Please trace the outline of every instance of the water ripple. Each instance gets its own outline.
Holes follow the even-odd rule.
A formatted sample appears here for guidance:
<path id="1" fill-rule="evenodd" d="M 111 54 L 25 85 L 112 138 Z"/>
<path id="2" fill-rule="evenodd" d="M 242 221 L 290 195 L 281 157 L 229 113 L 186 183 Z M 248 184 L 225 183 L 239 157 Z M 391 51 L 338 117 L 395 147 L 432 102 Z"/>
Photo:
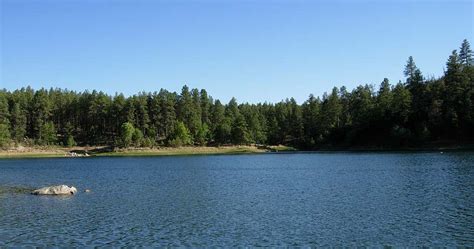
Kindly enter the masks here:
<path id="1" fill-rule="evenodd" d="M 0 247 L 92 247 L 96 246 L 119 247 L 139 246 L 198 247 L 312 247 L 326 246 L 349 247 L 380 247 L 384 246 L 405 247 L 474 247 L 474 153 L 375 153 L 311 153 L 305 154 L 290 154 L 146 158 L 93 158 L 73 160 L 64 159 L 4 160 L 0 166 Z M 73 185 L 82 190 L 88 188 L 94 191 L 67 197 L 33 196 L 28 193 L 34 188 L 59 183 Z"/>

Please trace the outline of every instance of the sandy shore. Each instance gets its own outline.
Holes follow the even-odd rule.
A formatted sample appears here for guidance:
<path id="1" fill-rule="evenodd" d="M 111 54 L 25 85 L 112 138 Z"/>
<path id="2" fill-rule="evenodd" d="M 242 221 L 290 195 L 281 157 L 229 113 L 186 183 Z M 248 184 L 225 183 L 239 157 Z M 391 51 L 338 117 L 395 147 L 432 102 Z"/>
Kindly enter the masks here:
<path id="1" fill-rule="evenodd" d="M 264 147 L 250 146 L 230 146 L 208 147 L 202 147 L 198 146 L 192 147 L 170 147 L 148 148 L 128 148 L 124 149 L 116 148 L 112 150 L 110 147 L 74 147 L 70 148 L 50 146 L 46 147 L 34 146 L 36 147 L 26 147 L 21 146 L 4 150 L 0 150 L 0 158 L 43 158 L 66 157 L 104 156 L 154 156 L 177 155 L 224 154 L 235 154 L 258 153 L 263 153 L 273 151 L 289 151 L 294 150 L 293 148 L 284 146 L 268 146 Z"/>

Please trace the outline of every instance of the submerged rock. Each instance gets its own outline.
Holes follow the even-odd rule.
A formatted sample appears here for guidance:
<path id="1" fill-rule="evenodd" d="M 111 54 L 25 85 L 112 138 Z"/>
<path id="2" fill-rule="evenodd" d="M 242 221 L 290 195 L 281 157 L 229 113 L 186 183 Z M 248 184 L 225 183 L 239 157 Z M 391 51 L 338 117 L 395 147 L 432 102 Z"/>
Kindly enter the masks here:
<path id="1" fill-rule="evenodd" d="M 0 186 L 0 195 L 3 194 L 19 194 L 32 193 L 30 192 L 34 189 L 28 187 L 20 186 Z"/>
<path id="2" fill-rule="evenodd" d="M 73 195 L 77 193 L 77 189 L 76 188 L 72 186 L 70 187 L 66 185 L 56 185 L 58 186 L 54 186 L 44 187 L 33 191 L 32 194 L 37 195 Z"/>

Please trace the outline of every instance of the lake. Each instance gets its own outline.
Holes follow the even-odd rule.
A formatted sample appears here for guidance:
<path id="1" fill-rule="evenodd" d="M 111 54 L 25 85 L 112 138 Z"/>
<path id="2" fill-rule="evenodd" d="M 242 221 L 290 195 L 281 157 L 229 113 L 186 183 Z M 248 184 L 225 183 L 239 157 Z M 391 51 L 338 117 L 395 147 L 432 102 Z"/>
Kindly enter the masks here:
<path id="1" fill-rule="evenodd" d="M 465 152 L 427 153 L 309 153 L 200 156 L 79 158 L 49 159 L 0 159 L 0 186 L 7 190 L 0 194 L 0 247 L 23 246 L 147 246 L 221 247 L 240 246 L 460 246 L 474 247 L 474 153 Z M 67 197 L 35 196 L 28 194 L 31 189 L 56 184 L 75 185 L 79 191 L 78 195 Z M 91 193 L 84 193 L 84 189 L 91 189 Z"/>

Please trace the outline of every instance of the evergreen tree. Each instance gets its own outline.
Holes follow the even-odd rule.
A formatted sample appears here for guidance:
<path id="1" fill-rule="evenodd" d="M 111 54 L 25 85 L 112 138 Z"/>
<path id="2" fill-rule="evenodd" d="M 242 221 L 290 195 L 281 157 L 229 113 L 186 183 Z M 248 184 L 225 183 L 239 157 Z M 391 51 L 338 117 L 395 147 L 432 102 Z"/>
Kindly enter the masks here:
<path id="1" fill-rule="evenodd" d="M 472 93 L 473 79 L 466 74 L 467 71 L 463 69 L 462 62 L 456 50 L 454 50 L 448 60 L 446 65 L 447 67 L 445 74 L 444 80 L 446 87 L 444 102 L 444 109 L 447 131 L 447 133 L 462 140 L 466 131 L 472 129 L 469 124 L 472 102 Z"/>
<path id="2" fill-rule="evenodd" d="M 250 136 L 248 132 L 248 128 L 244 118 L 243 115 L 238 114 L 235 118 L 234 124 L 231 131 L 232 137 L 232 143 L 235 144 L 239 145 L 243 144 L 247 144 L 251 141 Z"/>
<path id="3" fill-rule="evenodd" d="M 393 122 L 393 115 L 391 106 L 393 101 L 393 93 L 388 79 L 386 77 L 381 84 L 376 98 L 375 105 L 375 112 L 374 123 L 373 127 L 386 137 L 390 134 L 391 125 Z M 383 141 L 378 141 L 381 143 Z"/>
<path id="4" fill-rule="evenodd" d="M 250 142 L 261 144 L 265 143 L 266 139 L 265 130 L 264 125 L 265 127 L 264 120 L 266 119 L 261 118 L 261 115 L 259 111 L 258 112 L 259 107 L 252 105 L 246 104 L 242 106 L 241 110 L 240 110 L 246 121 L 248 128 L 248 130 Z"/>
<path id="5" fill-rule="evenodd" d="M 11 136 L 9 126 L 10 126 L 9 117 L 9 109 L 8 105 L 7 96 L 5 92 L 4 91 L 0 91 L 0 147 L 3 147 L 9 144 Z"/>
<path id="6" fill-rule="evenodd" d="M 125 114 L 126 99 L 125 98 L 123 94 L 115 94 L 112 101 L 110 110 L 110 114 L 109 116 L 111 120 L 111 130 L 113 138 L 114 141 L 116 137 L 120 134 L 122 125 L 123 123 L 127 122 L 127 118 Z"/>
<path id="7" fill-rule="evenodd" d="M 10 143 L 10 133 L 8 125 L 4 124 L 5 123 L 0 123 L 0 148 L 5 147 Z"/>
<path id="8" fill-rule="evenodd" d="M 342 105 L 339 98 L 339 89 L 334 87 L 330 95 L 323 96 L 323 102 L 321 106 L 321 113 L 320 117 L 321 129 L 321 134 L 323 138 L 327 138 L 334 129 L 339 127 L 341 119 L 342 109 Z"/>
<path id="9" fill-rule="evenodd" d="M 195 140 L 196 140 L 197 136 L 199 136 L 198 132 L 202 131 L 202 118 L 201 99 L 200 92 L 196 89 L 192 89 L 191 93 L 192 99 L 192 109 L 191 120 L 191 124 L 189 128 L 192 135 Z"/>
<path id="10" fill-rule="evenodd" d="M 88 140 L 94 144 L 105 144 L 107 141 L 107 135 L 110 131 L 107 120 L 109 118 L 108 115 L 110 113 L 109 109 L 112 101 L 109 97 L 102 92 L 98 92 L 94 91 L 91 95 L 89 104 L 88 113 L 88 121 L 89 119 L 88 128 Z"/>
<path id="11" fill-rule="evenodd" d="M 231 130 L 231 119 L 225 115 L 226 110 L 219 100 L 216 100 L 212 108 L 211 125 L 211 130 L 212 134 L 211 136 L 216 144 L 224 144 L 230 142 Z"/>
<path id="12" fill-rule="evenodd" d="M 43 89 L 39 89 L 41 90 L 36 91 L 32 101 L 32 135 L 40 141 L 42 140 L 41 129 L 45 124 L 45 123 L 49 121 L 51 116 L 51 103 L 48 97 L 47 91 Z"/>
<path id="13" fill-rule="evenodd" d="M 406 145 L 411 135 L 408 129 L 408 119 L 410 114 L 412 99 L 411 93 L 405 88 L 401 82 L 394 87 L 393 92 L 393 100 L 391 103 L 391 110 L 393 117 L 393 121 L 391 129 L 391 135 L 395 144 L 402 145 Z"/>
<path id="14" fill-rule="evenodd" d="M 208 127 L 210 124 L 210 120 L 211 116 L 210 111 L 212 103 L 212 101 L 209 97 L 207 91 L 204 89 L 203 88 L 200 92 L 200 96 L 201 112 L 201 120 L 202 124 L 206 124 Z"/>
<path id="15" fill-rule="evenodd" d="M 148 99 L 148 111 L 150 123 L 149 131 L 147 135 L 147 137 L 151 138 L 154 141 L 158 141 L 160 138 L 160 132 L 162 128 L 161 119 L 162 119 L 161 100 L 159 96 L 156 92 L 152 94 L 149 94 Z"/>
<path id="16" fill-rule="evenodd" d="M 460 48 L 459 58 L 462 65 L 467 66 L 469 66 L 473 64 L 472 54 L 472 50 L 470 49 L 470 45 L 467 39 L 464 39 Z"/>
<path id="17" fill-rule="evenodd" d="M 407 77 L 406 84 L 408 89 L 411 93 L 412 97 L 412 110 L 410 116 L 410 127 L 413 131 L 416 140 L 422 140 L 425 135 L 427 126 L 428 112 L 427 108 L 429 105 L 429 99 L 427 98 L 426 85 L 423 77 L 420 70 L 415 65 L 412 57 L 410 56 L 405 69 L 405 76 Z"/>
<path id="18" fill-rule="evenodd" d="M 142 134 L 148 135 L 149 133 L 149 128 L 150 120 L 148 112 L 148 97 L 146 93 L 142 92 L 142 93 L 133 97 L 134 100 L 135 112 L 136 128 L 140 130 Z"/>
<path id="19" fill-rule="evenodd" d="M 39 137 L 39 143 L 43 145 L 55 145 L 57 141 L 57 134 L 56 129 L 53 122 L 51 121 L 47 121 L 40 126 Z"/>
<path id="20" fill-rule="evenodd" d="M 20 105 L 19 103 L 15 103 L 12 108 L 11 117 L 12 137 L 16 142 L 20 142 L 25 138 L 26 134 L 26 127 L 27 121 L 25 111 L 21 109 Z"/>
<path id="21" fill-rule="evenodd" d="M 304 102 L 302 107 L 303 119 L 303 126 L 305 141 L 305 146 L 309 148 L 315 148 L 318 138 L 320 134 L 319 120 L 320 112 L 321 107 L 320 100 L 312 95 L 311 93 L 308 99 L 305 103 Z"/>
<path id="22" fill-rule="evenodd" d="M 175 109 L 177 98 L 176 94 L 167 91 L 162 89 L 158 96 L 160 100 L 161 113 L 159 121 L 161 125 L 159 127 L 158 132 L 160 140 L 164 141 L 169 139 L 174 132 L 176 125 L 177 119 L 177 115 Z"/>
<path id="23" fill-rule="evenodd" d="M 195 136 L 201 124 L 201 117 L 199 99 L 198 91 L 194 88 L 192 92 L 192 96 L 187 86 L 183 86 L 181 94 L 179 97 L 178 102 L 177 119 L 182 122 L 183 122 L 186 127 L 191 131 L 192 136 Z"/>
<path id="24" fill-rule="evenodd" d="M 302 112 L 300 107 L 296 102 L 295 98 L 291 98 L 287 103 L 289 112 L 288 115 L 289 131 L 288 133 L 289 137 L 288 141 L 290 145 L 298 146 L 302 143 L 303 133 L 303 129 Z"/>

